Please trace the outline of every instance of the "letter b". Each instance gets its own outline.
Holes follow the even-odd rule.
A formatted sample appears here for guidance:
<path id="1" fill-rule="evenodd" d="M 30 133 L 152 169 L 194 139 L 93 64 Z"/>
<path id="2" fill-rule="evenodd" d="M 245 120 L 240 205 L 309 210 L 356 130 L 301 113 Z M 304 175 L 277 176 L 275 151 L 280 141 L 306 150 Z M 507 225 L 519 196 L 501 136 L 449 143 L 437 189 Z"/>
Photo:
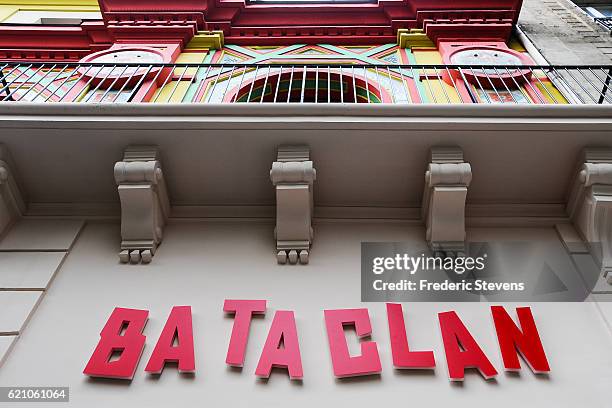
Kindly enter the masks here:
<path id="1" fill-rule="evenodd" d="M 132 380 L 143 350 L 146 338 L 142 333 L 148 318 L 149 310 L 144 310 L 121 308 L 115 308 L 100 334 L 101 338 L 84 370 L 84 374 L 95 377 Z M 116 351 L 120 353 L 118 358 L 111 362 L 111 358 Z"/>

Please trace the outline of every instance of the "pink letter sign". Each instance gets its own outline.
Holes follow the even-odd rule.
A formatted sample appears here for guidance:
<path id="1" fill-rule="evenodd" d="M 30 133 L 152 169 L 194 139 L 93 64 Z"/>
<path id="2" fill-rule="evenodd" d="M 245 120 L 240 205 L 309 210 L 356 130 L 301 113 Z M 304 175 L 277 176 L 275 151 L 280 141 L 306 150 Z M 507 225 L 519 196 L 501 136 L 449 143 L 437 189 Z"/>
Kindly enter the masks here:
<path id="1" fill-rule="evenodd" d="M 234 323 L 226 358 L 226 363 L 231 366 L 242 367 L 244 363 L 245 356 L 251 320 L 253 314 L 265 314 L 266 308 L 266 300 L 235 300 L 225 299 L 223 309 L 225 313 L 235 313 Z"/>
<path id="2" fill-rule="evenodd" d="M 494 377 L 498 374 L 493 366 L 465 326 L 454 311 L 438 313 L 441 332 L 446 355 L 449 377 L 451 381 L 463 381 L 465 368 L 476 368 L 486 380 Z"/>
<path id="3" fill-rule="evenodd" d="M 517 326 L 502 306 L 492 306 L 491 309 L 500 348 L 505 369 L 509 371 L 516 371 L 520 370 L 520 363 L 518 357 L 518 353 L 520 353 L 534 373 L 545 373 L 550 372 L 549 364 L 542 344 L 539 335 L 530 307 L 522 307 L 516 309 L 522 331 Z"/>
<path id="4" fill-rule="evenodd" d="M 120 308 L 115 308 L 105 325 L 100 334 L 100 339 L 91 357 L 84 370 L 84 374 L 95 377 L 132 380 L 144 347 L 146 338 L 142 333 L 148 317 L 148 310 L 143 310 Z M 110 361 L 114 352 L 120 352 L 120 356 L 115 361 Z"/>
<path id="5" fill-rule="evenodd" d="M 294 311 L 277 311 L 275 315 L 264 346 L 256 371 L 257 376 L 265 378 L 269 378 L 272 367 L 287 367 L 291 380 L 303 379 L 303 372 L 297 332 L 294 315 Z"/>
<path id="6" fill-rule="evenodd" d="M 368 311 L 365 307 L 360 309 L 349 309 L 327 310 L 324 311 L 325 320 L 334 374 L 337 377 L 361 376 L 380 373 L 382 369 L 376 342 L 371 341 L 361 342 L 361 356 L 350 357 L 349 351 L 344 332 L 344 325 L 354 325 L 358 337 L 362 337 L 370 335 L 372 330 Z"/>
<path id="7" fill-rule="evenodd" d="M 394 367 L 400 369 L 409 369 L 414 368 L 419 369 L 433 369 L 435 366 L 435 361 L 433 351 L 410 351 L 406 332 L 406 328 L 401 304 L 396 304 L 386 303 L 391 347 Z"/>
<path id="8" fill-rule="evenodd" d="M 147 365 L 144 371 L 154 374 L 160 374 L 162 371 L 166 362 L 178 362 L 178 371 L 181 373 L 191 373 L 195 372 L 194 342 L 193 337 L 191 306 L 174 306 L 169 316 Z M 176 341 L 177 345 L 172 344 Z"/>

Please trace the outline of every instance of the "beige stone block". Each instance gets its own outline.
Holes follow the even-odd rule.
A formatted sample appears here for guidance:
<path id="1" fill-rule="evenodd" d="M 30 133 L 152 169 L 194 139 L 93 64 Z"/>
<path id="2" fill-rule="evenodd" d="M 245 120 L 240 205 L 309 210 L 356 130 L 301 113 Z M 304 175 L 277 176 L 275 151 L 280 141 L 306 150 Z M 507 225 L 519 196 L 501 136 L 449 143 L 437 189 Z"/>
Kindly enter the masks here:
<path id="1" fill-rule="evenodd" d="M 65 251 L 69 249 L 76 238 L 83 225 L 83 221 L 79 220 L 45 220 L 27 219 L 20 221 L 11 228 L 5 237 L 0 243 L 0 251 L 14 251 L 18 250 L 41 251 Z"/>
<path id="2" fill-rule="evenodd" d="M 8 335 L 10 336 L 0 336 L 0 367 L 1 367 L 8 355 L 14 343 L 17 339 L 17 336 L 13 335 Z"/>
<path id="3" fill-rule="evenodd" d="M 0 291 L 0 321 L 0 335 L 13 334 L 19 334 L 36 308 L 43 294 L 41 291 Z"/>
<path id="4" fill-rule="evenodd" d="M 49 284 L 59 267 L 67 252 L 0 252 L 0 289 L 4 290 L 9 289 L 17 289 L 46 290 Z"/>

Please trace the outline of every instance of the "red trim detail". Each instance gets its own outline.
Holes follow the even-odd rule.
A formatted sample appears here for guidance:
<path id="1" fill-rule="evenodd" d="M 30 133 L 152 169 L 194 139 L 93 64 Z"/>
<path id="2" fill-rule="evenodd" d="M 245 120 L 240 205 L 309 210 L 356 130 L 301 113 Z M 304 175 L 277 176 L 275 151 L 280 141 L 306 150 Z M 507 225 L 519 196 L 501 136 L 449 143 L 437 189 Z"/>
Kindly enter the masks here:
<path id="1" fill-rule="evenodd" d="M 484 7 L 481 0 L 381 0 L 375 3 L 321 4 L 249 4 L 247 0 L 175 0 L 167 3 L 159 0 L 99 0 L 105 21 L 114 26 L 113 22 L 120 21 L 146 30 L 153 39 L 164 35 L 161 28 L 175 21 L 184 21 L 197 30 L 223 30 L 227 43 L 245 45 L 289 45 L 297 42 L 311 44 L 317 43 L 346 44 L 377 44 L 394 42 L 398 28 L 423 28 L 435 38 L 485 38 L 507 39 L 520 11 L 522 0 L 490 0 Z M 124 38 L 133 34 L 116 30 L 114 35 Z M 186 28 L 184 34 L 189 35 Z"/>
<path id="2" fill-rule="evenodd" d="M 109 33 L 116 42 L 145 42 L 174 41 L 179 42 L 183 47 L 204 25 L 202 15 L 188 15 L 177 13 L 151 14 L 143 15 L 125 15 L 117 13 L 108 13 L 104 15 L 106 25 Z"/>
<path id="3" fill-rule="evenodd" d="M 65 61 L 76 62 L 90 53 L 106 49 L 112 45 L 112 40 L 102 22 L 85 22 L 78 26 L 34 26 L 16 25 L 8 26 L 0 25 L 0 60 L 9 61 L 35 61 L 39 62 L 56 61 Z"/>
<path id="4" fill-rule="evenodd" d="M 459 52 L 474 49 L 478 49 L 499 50 L 517 57 L 524 65 L 530 65 L 534 63 L 527 55 L 515 51 L 509 48 L 505 43 L 501 42 L 494 43 L 488 42 L 471 42 L 469 43 L 440 43 L 440 50 L 444 64 L 453 64 L 452 57 Z M 509 74 L 502 72 L 498 75 L 486 75 L 477 71 L 471 71 L 467 70 L 463 73 L 470 84 L 476 85 L 480 82 L 485 89 L 493 85 L 497 88 L 507 86 L 515 89 L 516 84 L 515 81 L 520 84 L 530 80 L 531 75 L 531 71 L 527 70 L 516 70 L 514 74 Z M 455 80 L 459 79 L 459 73 L 454 71 Z"/>
<path id="5" fill-rule="evenodd" d="M 82 75 L 88 72 L 87 68 L 82 68 L 80 74 L 79 82 L 71 88 L 70 92 L 62 99 L 66 101 L 73 102 L 87 89 L 97 88 L 105 91 L 110 85 L 114 89 L 120 89 L 126 84 L 126 80 L 130 81 L 125 87 L 126 89 L 139 83 L 145 73 L 135 74 L 132 78 L 126 77 L 115 80 L 116 76 L 104 81 L 104 76 L 110 72 L 106 71 L 100 75 Z M 108 50 L 97 53 L 84 58 L 81 62 L 86 63 L 105 53 L 124 49 L 129 50 L 139 49 L 153 51 L 161 55 L 164 63 L 174 62 L 176 58 L 180 53 L 180 47 L 176 44 L 115 44 Z M 153 96 L 155 92 L 166 80 L 172 73 L 172 68 L 165 68 L 161 70 L 152 69 L 146 76 L 132 99 L 133 102 L 142 102 L 147 101 Z M 94 69 L 90 73 L 100 72 Z"/>
<path id="6" fill-rule="evenodd" d="M 514 75 L 502 72 L 498 75 L 485 75 L 470 71 L 464 70 L 463 72 L 466 80 L 471 84 L 486 89 L 492 89 L 492 84 L 498 89 L 506 87 L 512 89 L 516 89 L 516 84 L 522 85 L 532 83 L 530 85 L 525 85 L 523 88 L 531 99 L 533 103 L 537 104 L 547 100 L 538 89 L 535 82 L 532 78 L 532 72 L 528 70 L 516 70 Z M 439 48 L 442 55 L 442 62 L 445 64 L 453 64 L 452 57 L 455 53 L 466 50 L 473 49 L 485 49 L 500 50 L 513 55 L 520 59 L 524 65 L 534 65 L 534 61 L 525 53 L 518 52 L 510 48 L 503 42 L 488 41 L 476 42 L 440 42 Z M 455 82 L 460 92 L 463 100 L 466 101 L 470 99 L 467 89 L 467 85 L 456 70 L 451 70 L 454 79 L 449 78 L 448 73 L 443 73 L 444 80 L 451 85 Z"/>
<path id="7" fill-rule="evenodd" d="M 86 22 L 77 27 L 0 25 L 0 60 L 64 60 L 75 61 L 87 54 L 109 48 L 112 43 L 178 43 L 182 48 L 199 30 L 222 30 L 227 44 L 252 45 L 288 45 L 298 43 L 312 44 L 321 43 L 352 45 L 394 43 L 399 28 L 423 28 L 433 41 L 464 40 L 489 40 L 506 41 L 518 17 L 522 0 L 489 0 L 484 6 L 481 0 L 380 0 L 376 3 L 330 4 L 250 4 L 245 0 L 99 0 L 104 22 Z"/>
<path id="8" fill-rule="evenodd" d="M 157 67 L 150 69 L 144 68 L 129 68 L 85 67 L 79 69 L 83 76 L 83 81 L 89 82 L 93 87 L 98 86 L 102 89 L 107 89 L 112 86 L 115 89 L 119 89 L 125 86 L 132 87 L 136 85 L 146 75 L 145 79 L 149 80 L 155 77 L 162 67 Z M 95 60 L 108 54 L 115 52 L 119 49 L 122 51 L 143 51 L 156 54 L 164 62 L 169 62 L 168 58 L 165 58 L 165 54 L 161 50 L 150 47 L 127 47 L 113 47 L 110 49 L 91 54 L 80 61 L 83 63 L 95 62 Z"/>

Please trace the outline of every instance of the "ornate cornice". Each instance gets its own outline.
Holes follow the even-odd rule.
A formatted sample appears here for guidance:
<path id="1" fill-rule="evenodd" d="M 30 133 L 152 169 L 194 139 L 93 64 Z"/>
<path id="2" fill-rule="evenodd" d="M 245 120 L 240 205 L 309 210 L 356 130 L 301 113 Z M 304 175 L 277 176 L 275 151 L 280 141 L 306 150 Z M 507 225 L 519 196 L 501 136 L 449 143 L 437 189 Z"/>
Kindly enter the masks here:
<path id="1" fill-rule="evenodd" d="M 298 42 L 312 43 L 319 42 L 351 44 L 366 43 L 393 43 L 399 29 L 423 29 L 430 39 L 484 36 L 488 38 L 507 38 L 520 8 L 521 0 L 498 0 L 489 3 L 486 10 L 473 10 L 473 1 L 463 0 L 450 1 L 388 0 L 371 3 L 304 4 L 252 4 L 245 1 L 223 0 L 200 2 L 193 0 L 180 0 L 169 2 L 146 0 L 131 2 L 116 0 L 100 0 L 101 10 L 113 36 L 118 36 L 123 40 L 149 27 L 154 38 L 164 35 L 163 27 L 172 26 L 180 20 L 197 30 L 222 31 L 228 44 L 280 45 Z M 196 35 L 187 29 L 184 33 L 186 37 Z M 172 30 L 166 30 L 168 34 L 177 35 Z M 129 25 L 135 30 L 128 30 Z"/>
<path id="2" fill-rule="evenodd" d="M 102 22 L 85 22 L 78 26 L 56 26 L 52 27 L 42 26 L 0 26 L 0 60 L 17 61 L 30 60 L 39 62 L 78 61 L 88 54 L 109 48 L 113 44 L 106 28 Z"/>
<path id="3" fill-rule="evenodd" d="M 224 42 L 224 36 L 222 31 L 209 31 L 207 32 L 198 32 L 191 40 L 187 45 L 185 49 L 222 49 Z"/>
<path id="4" fill-rule="evenodd" d="M 397 32 L 397 43 L 400 48 L 406 48 L 410 49 L 415 48 L 435 48 L 436 46 L 430 38 L 424 33 L 422 29 L 399 29 Z"/>
<path id="5" fill-rule="evenodd" d="M 88 6 L 97 6 L 99 5 L 97 0 L 0 0 L 0 5 L 23 6 L 69 6 L 79 7 Z"/>
<path id="6" fill-rule="evenodd" d="M 515 12 L 507 10 L 472 10 L 450 11 L 421 11 L 417 12 L 417 25 L 421 27 L 429 38 L 436 43 L 441 40 L 450 40 L 471 39 L 478 38 L 490 40 L 496 39 L 504 41 L 508 39 L 512 33 L 513 23 L 515 16 Z"/>
<path id="7" fill-rule="evenodd" d="M 175 42 L 184 47 L 194 39 L 200 48 L 220 48 L 223 42 L 241 45 L 285 45 L 299 43 L 322 43 L 352 45 L 393 43 L 396 39 L 406 47 L 428 47 L 441 40 L 494 39 L 504 40 L 508 38 L 520 10 L 521 0 L 498 0 L 487 3 L 487 9 L 473 10 L 474 2 L 470 0 L 382 0 L 375 3 L 301 4 L 254 4 L 241 0 L 175 0 L 171 1 L 149 0 L 99 0 L 103 21 L 85 22 L 78 27 L 27 26 L 0 26 L 0 59 L 53 61 L 62 60 L 77 61 L 86 54 L 108 48 L 114 43 L 136 43 Z M 91 5 L 89 1 L 66 0 L 66 4 Z M 221 37 L 204 35 L 200 37 L 199 32 L 223 33 Z"/>

